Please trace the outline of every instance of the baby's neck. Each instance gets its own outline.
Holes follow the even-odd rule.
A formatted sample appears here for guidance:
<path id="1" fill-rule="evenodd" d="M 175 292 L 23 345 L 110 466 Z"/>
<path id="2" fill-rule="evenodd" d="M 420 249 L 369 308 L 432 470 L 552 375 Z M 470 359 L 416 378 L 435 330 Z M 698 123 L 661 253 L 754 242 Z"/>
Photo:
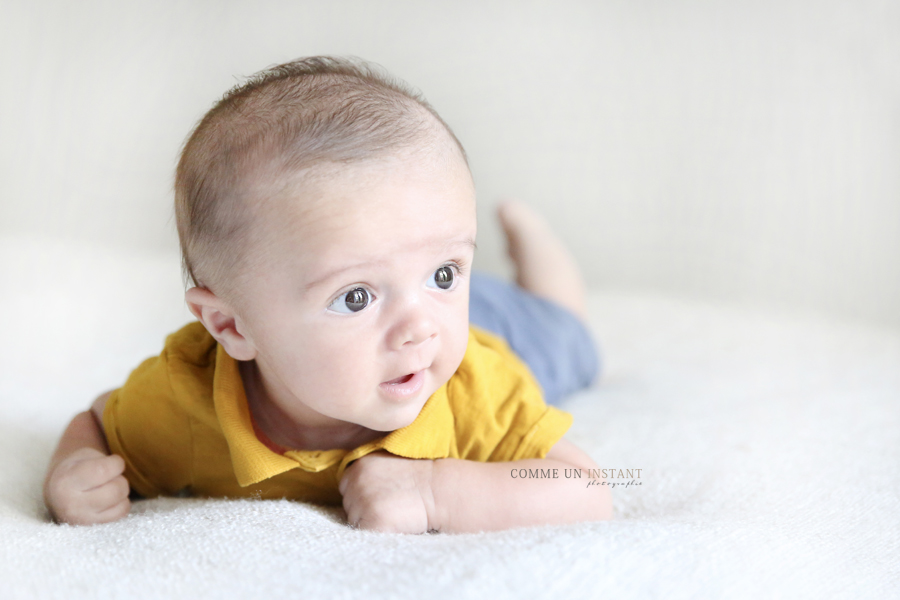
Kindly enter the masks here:
<path id="1" fill-rule="evenodd" d="M 309 426 L 295 422 L 286 415 L 274 404 L 266 400 L 259 376 L 258 368 L 254 361 L 238 362 L 249 410 L 255 425 L 271 442 L 288 450 L 319 450 L 342 449 L 350 450 L 384 436 L 385 432 L 374 431 L 363 426 L 347 422 L 325 426 Z"/>

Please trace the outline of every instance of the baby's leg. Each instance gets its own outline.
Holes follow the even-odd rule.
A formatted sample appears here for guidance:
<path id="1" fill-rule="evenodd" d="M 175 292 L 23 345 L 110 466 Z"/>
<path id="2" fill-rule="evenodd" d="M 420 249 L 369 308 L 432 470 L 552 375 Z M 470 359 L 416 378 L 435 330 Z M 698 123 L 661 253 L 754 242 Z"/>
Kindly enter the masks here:
<path id="1" fill-rule="evenodd" d="M 518 286 L 479 272 L 472 272 L 470 291 L 470 322 L 505 339 L 515 353 L 529 366 L 542 388 L 548 404 L 556 404 L 569 395 L 592 384 L 598 376 L 600 365 L 596 345 L 586 322 L 584 284 L 574 260 L 543 219 L 525 206 L 515 202 L 505 202 L 498 211 L 502 225 L 507 234 L 510 255 L 515 266 Z"/>
<path id="2" fill-rule="evenodd" d="M 585 285 L 575 259 L 541 216 L 526 205 L 516 201 L 505 201 L 498 208 L 498 216 L 507 238 L 508 253 L 514 265 L 518 285 L 536 295 L 543 297 L 569 309 L 583 321 L 587 320 L 585 296 Z"/>

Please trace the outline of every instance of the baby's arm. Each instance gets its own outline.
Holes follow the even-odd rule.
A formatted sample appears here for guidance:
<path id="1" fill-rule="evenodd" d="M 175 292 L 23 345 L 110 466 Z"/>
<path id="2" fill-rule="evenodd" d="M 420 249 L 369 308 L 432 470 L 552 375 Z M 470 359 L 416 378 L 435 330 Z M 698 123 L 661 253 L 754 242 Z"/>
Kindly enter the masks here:
<path id="1" fill-rule="evenodd" d="M 589 480 L 583 470 L 598 468 L 593 460 L 572 443 L 562 439 L 549 451 L 544 459 L 529 459 L 511 462 L 485 463 L 458 459 L 410 460 L 379 452 L 361 458 L 348 468 L 340 485 L 349 522 L 364 528 L 414 533 L 427 531 L 464 532 L 499 530 L 523 526 L 604 520 L 612 517 L 612 502 L 609 486 L 588 484 Z M 550 478 L 514 478 L 511 471 L 549 469 Z M 582 469 L 583 478 L 566 478 L 564 469 Z"/>
<path id="2" fill-rule="evenodd" d="M 434 515 L 435 529 L 452 532 L 501 530 L 524 526 L 606 520 L 612 518 L 612 499 L 609 487 L 605 485 L 587 485 L 591 481 L 601 481 L 587 479 L 586 469 L 598 469 L 596 463 L 572 442 L 562 439 L 548 451 L 545 459 L 530 459 L 501 463 L 483 463 L 454 459 L 435 460 L 432 488 L 435 500 Z M 539 469 L 550 477 L 519 477 L 522 469 L 536 473 Z M 572 471 L 581 469 L 582 477 L 577 479 Z M 572 477 L 566 478 L 566 469 Z"/>
<path id="3" fill-rule="evenodd" d="M 96 399 L 90 409 L 75 416 L 65 431 L 51 459 L 44 485 L 44 500 L 53 517 L 59 521 L 74 524 L 89 524 L 109 522 L 122 518 L 130 512 L 129 485 L 123 474 L 125 466 L 124 460 L 118 455 L 110 455 L 105 436 L 101 425 L 103 408 L 111 392 L 107 392 Z"/>

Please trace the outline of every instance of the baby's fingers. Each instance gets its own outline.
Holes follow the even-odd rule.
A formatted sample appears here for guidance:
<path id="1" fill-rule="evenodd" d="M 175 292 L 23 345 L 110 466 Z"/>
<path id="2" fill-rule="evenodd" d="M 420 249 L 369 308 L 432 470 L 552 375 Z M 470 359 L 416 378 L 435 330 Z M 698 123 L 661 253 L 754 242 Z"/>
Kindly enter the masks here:
<path id="1" fill-rule="evenodd" d="M 124 500 L 104 511 L 97 514 L 95 522 L 98 523 L 106 523 L 118 520 L 123 518 L 129 514 L 131 506 L 130 500 L 126 497 Z"/>
<path id="2" fill-rule="evenodd" d="M 128 499 L 130 489 L 127 481 L 123 476 L 118 476 L 112 480 L 96 488 L 84 492 L 84 499 L 85 507 L 92 512 L 98 513 L 102 513 L 115 507 Z"/>
<path id="3" fill-rule="evenodd" d="M 76 489 L 87 491 L 102 486 L 123 474 L 125 467 L 124 460 L 118 454 L 79 461 L 72 466 L 69 475 Z"/>

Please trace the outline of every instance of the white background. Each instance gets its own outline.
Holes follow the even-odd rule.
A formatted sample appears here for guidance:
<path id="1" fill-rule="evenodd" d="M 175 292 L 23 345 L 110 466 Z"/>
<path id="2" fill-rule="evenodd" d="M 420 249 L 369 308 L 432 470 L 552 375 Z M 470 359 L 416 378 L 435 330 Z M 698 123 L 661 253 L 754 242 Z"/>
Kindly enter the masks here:
<path id="1" fill-rule="evenodd" d="M 539 208 L 565 236 L 595 289 L 644 289 L 816 312 L 900 327 L 900 4 L 874 1 L 546 1 L 284 1 L 245 2 L 214 0 L 135 2 L 1 0 L 0 17 L 0 236 L 94 243 L 105 252 L 171 254 L 177 270 L 171 187 L 179 147 L 194 123 L 221 94 L 243 77 L 272 64 L 313 53 L 351 54 L 375 61 L 421 90 L 452 127 L 468 151 L 480 196 L 479 267 L 496 272 L 507 271 L 491 210 L 500 195 L 518 196 Z"/>

